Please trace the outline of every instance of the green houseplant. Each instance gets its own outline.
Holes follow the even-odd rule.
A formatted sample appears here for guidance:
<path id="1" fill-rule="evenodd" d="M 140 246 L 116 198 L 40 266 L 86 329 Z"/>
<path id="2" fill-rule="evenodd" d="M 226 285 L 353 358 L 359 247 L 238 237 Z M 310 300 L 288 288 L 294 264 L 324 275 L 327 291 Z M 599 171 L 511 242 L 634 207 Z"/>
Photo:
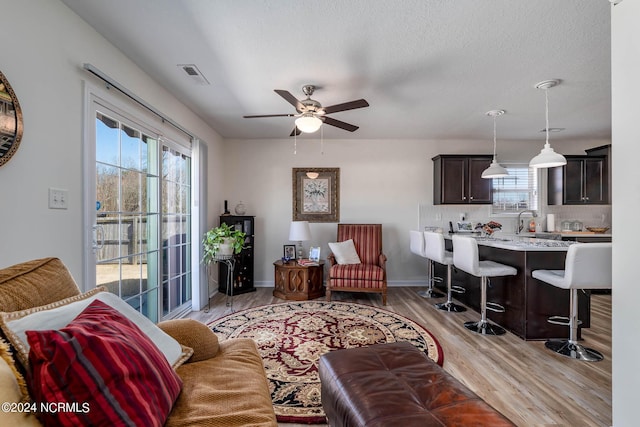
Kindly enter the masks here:
<path id="1" fill-rule="evenodd" d="M 244 247 L 246 233 L 235 229 L 233 225 L 223 223 L 219 226 L 211 229 L 205 233 L 203 240 L 203 262 L 208 263 L 219 256 L 228 256 L 234 254 L 238 254 Z"/>

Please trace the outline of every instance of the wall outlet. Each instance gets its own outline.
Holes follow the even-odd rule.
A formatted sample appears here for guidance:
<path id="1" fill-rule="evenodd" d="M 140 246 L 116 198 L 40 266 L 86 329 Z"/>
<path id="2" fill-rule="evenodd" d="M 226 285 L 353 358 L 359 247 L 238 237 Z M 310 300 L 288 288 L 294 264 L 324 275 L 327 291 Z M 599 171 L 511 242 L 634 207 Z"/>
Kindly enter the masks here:
<path id="1" fill-rule="evenodd" d="M 436 213 L 435 216 L 435 220 L 437 221 L 441 221 L 442 219 L 442 214 L 440 213 Z"/>
<path id="2" fill-rule="evenodd" d="M 64 189 L 49 188 L 49 198 L 48 205 L 49 209 L 68 209 L 68 190 Z"/>

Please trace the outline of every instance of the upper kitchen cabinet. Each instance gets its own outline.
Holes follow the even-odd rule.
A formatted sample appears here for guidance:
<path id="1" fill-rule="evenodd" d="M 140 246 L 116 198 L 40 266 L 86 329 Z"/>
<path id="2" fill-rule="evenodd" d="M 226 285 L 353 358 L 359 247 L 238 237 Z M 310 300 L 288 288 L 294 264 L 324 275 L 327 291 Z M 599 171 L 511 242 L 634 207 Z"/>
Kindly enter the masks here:
<path id="1" fill-rule="evenodd" d="M 490 166 L 492 159 L 491 155 L 438 155 L 432 159 L 434 163 L 434 205 L 445 204 L 492 204 L 492 180 L 481 177 L 483 171 Z"/>
<path id="2" fill-rule="evenodd" d="M 548 205 L 554 205 L 609 204 L 609 179 L 608 156 L 601 156 L 589 155 L 587 156 L 565 156 L 568 162 L 565 166 L 548 169 Z"/>

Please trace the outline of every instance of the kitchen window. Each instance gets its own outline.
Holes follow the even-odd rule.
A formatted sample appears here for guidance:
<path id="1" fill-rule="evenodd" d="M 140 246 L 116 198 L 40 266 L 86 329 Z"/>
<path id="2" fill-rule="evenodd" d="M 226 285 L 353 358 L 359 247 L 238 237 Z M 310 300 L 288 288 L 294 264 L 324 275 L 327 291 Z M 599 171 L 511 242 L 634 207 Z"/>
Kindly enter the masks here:
<path id="1" fill-rule="evenodd" d="M 493 178 L 493 202 L 491 210 L 491 215 L 516 214 L 524 209 L 537 210 L 539 205 L 539 198 L 537 174 L 536 169 L 531 168 L 526 164 L 503 164 L 509 174 L 506 178 Z"/>

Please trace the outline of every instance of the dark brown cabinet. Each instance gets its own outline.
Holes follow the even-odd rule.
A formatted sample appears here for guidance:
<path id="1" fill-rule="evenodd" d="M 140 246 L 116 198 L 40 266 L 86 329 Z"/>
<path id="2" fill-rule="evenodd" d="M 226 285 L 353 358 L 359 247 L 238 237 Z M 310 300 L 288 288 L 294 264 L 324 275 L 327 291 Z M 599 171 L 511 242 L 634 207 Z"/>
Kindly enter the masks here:
<path id="1" fill-rule="evenodd" d="M 608 165 L 606 156 L 567 156 L 567 165 L 560 167 L 548 169 L 548 205 L 557 205 L 609 204 Z"/>
<path id="2" fill-rule="evenodd" d="M 234 254 L 235 264 L 231 284 L 234 289 L 229 289 L 228 295 L 232 291 L 234 295 L 255 291 L 254 282 L 254 216 L 246 216 L 223 215 L 220 218 L 220 224 L 225 223 L 229 225 L 233 225 L 236 230 L 240 230 L 246 234 L 245 243 L 245 248 L 238 254 Z M 227 264 L 221 262 L 219 265 L 219 292 L 227 293 L 227 284 L 225 280 L 228 268 Z"/>
<path id="3" fill-rule="evenodd" d="M 434 204 L 492 204 L 492 180 L 481 177 L 483 171 L 490 166 L 493 157 L 485 155 L 438 155 L 432 159 L 434 163 L 434 179 L 433 184 Z"/>
<path id="4" fill-rule="evenodd" d="M 294 260 L 284 263 L 280 259 L 274 263 L 275 269 L 275 275 L 273 295 L 278 298 L 289 300 L 308 300 L 318 298 L 325 295 L 325 290 L 323 282 L 323 277 L 324 261 L 320 261 L 317 265 L 304 266 L 299 264 Z"/>

